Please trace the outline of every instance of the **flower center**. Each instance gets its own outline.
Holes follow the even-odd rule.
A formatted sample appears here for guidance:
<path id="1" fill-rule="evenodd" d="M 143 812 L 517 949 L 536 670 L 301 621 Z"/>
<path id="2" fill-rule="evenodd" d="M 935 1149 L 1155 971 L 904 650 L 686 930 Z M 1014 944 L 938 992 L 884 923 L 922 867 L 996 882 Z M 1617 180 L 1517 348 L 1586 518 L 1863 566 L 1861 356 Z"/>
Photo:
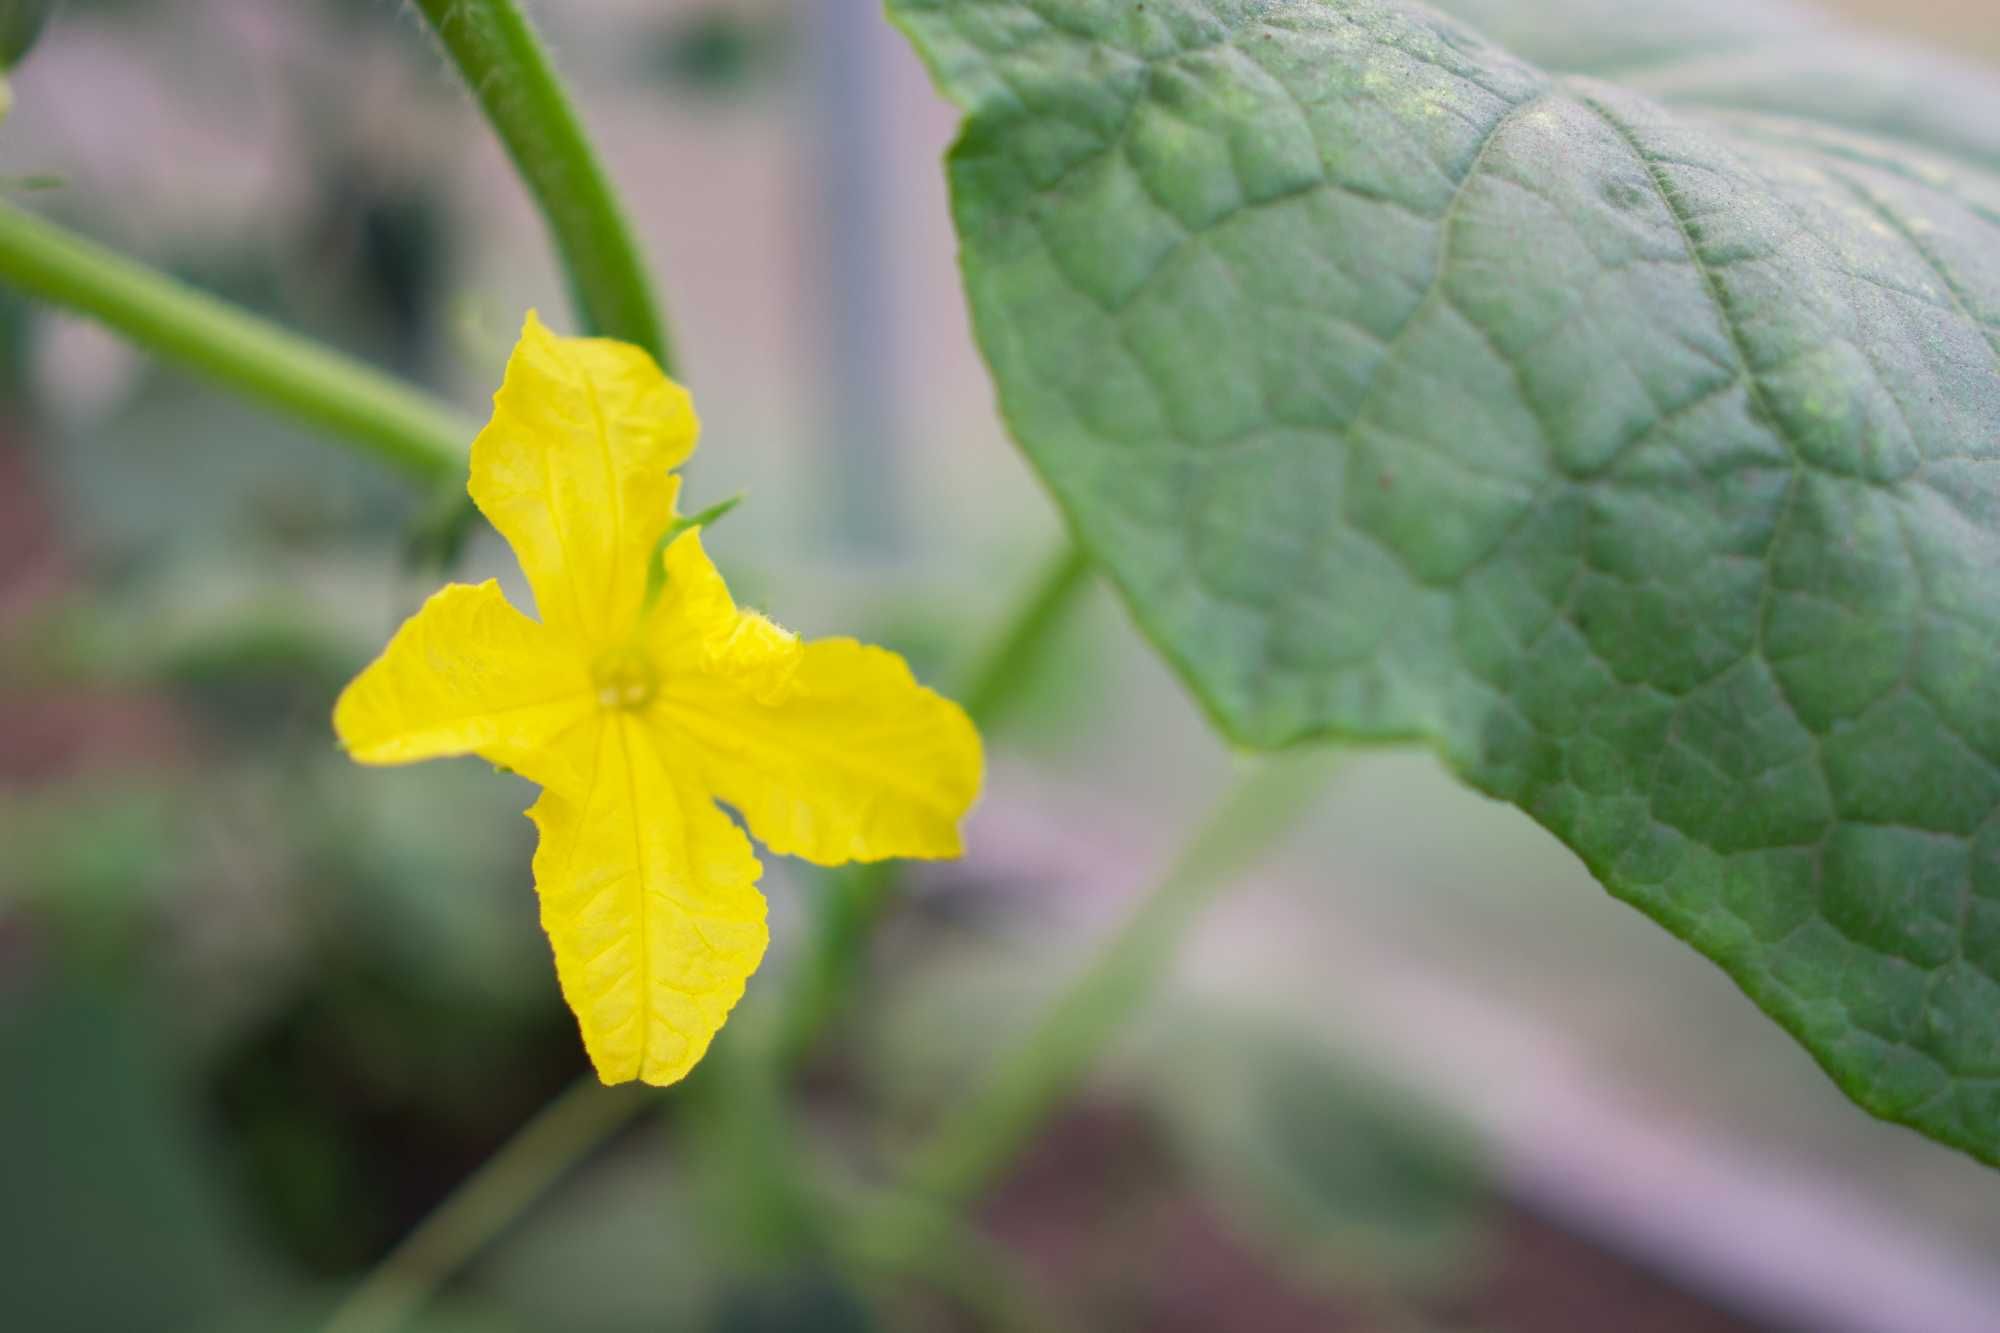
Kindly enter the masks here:
<path id="1" fill-rule="evenodd" d="M 651 702 L 656 692 L 657 680 L 649 663 L 638 653 L 627 650 L 609 654 L 592 668 L 599 703 L 604 709 L 633 711 L 643 708 Z"/>

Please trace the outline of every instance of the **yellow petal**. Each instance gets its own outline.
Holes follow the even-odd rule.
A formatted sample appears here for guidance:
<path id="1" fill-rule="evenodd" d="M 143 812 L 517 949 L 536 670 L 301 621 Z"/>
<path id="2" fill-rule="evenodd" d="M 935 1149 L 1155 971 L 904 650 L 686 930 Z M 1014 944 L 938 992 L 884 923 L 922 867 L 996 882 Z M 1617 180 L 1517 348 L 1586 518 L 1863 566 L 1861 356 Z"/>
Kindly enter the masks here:
<path id="1" fill-rule="evenodd" d="M 586 1048 L 603 1082 L 674 1083 L 697 1063 L 741 995 L 767 944 L 764 899 L 755 886 L 761 869 L 747 841 L 636 713 L 613 712 L 598 727 L 588 790 L 577 800 L 547 790 L 529 813 L 541 832 L 534 868 L 543 924 L 551 940 L 563 994 L 578 1018 Z"/>
<path id="2" fill-rule="evenodd" d="M 550 630 L 514 610 L 493 580 L 478 585 L 448 584 L 403 624 L 380 655 L 342 692 L 334 712 L 335 731 L 354 759 L 369 764 L 401 764 L 435 757 L 475 753 L 547 786 L 576 786 L 575 732 L 596 707 L 590 679 L 579 657 L 563 648 Z"/>
<path id="3" fill-rule="evenodd" d="M 783 696 L 804 650 L 798 637 L 755 612 L 739 609 L 703 547 L 699 528 L 676 537 L 664 554 L 665 584 L 644 635 L 648 656 L 663 681 L 694 677 L 720 677 L 736 683 L 741 689 L 767 699 Z"/>
<path id="4" fill-rule="evenodd" d="M 670 472 L 692 453 L 699 428 L 689 396 L 638 347 L 612 340 L 556 337 L 530 312 L 495 399 L 493 418 L 472 444 L 470 492 L 481 510 L 511 544 L 533 588 L 542 622 L 605 648 L 628 632 L 643 598 L 646 569 L 654 546 L 674 516 L 680 480 Z"/>
<path id="5" fill-rule="evenodd" d="M 948 857 L 962 851 L 958 826 L 981 787 L 982 757 L 978 732 L 958 705 L 919 685 L 899 655 L 845 638 L 802 644 L 760 616 L 738 610 L 691 533 L 668 549 L 668 589 L 679 591 L 653 632 L 661 673 L 658 715 L 675 734 L 693 745 L 710 791 L 740 812 L 752 833 L 773 850 L 825 865 L 895 856 Z"/>

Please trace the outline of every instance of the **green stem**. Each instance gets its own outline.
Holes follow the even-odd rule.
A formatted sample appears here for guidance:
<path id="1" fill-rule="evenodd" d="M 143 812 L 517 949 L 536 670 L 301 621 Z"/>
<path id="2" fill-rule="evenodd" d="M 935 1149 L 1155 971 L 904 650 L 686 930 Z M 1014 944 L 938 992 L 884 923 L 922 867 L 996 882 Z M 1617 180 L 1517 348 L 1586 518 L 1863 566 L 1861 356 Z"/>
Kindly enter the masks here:
<path id="1" fill-rule="evenodd" d="M 667 334 L 631 229 L 542 43 L 514 0 L 416 0 L 416 8 L 424 15 L 490 121 L 543 214 L 565 266 L 576 304 L 587 331 L 640 345 L 672 374 L 673 360 Z"/>
<path id="2" fill-rule="evenodd" d="M 380 371 L 296 335 L 14 207 L 0 203 L 0 280 L 35 296 L 95 318 L 145 348 L 387 460 L 426 482 L 442 484 L 462 478 L 476 425 L 446 405 Z"/>
<path id="3" fill-rule="evenodd" d="M 816 1245 L 822 1229 L 817 1201 L 803 1185 L 807 1170 L 801 1144 L 787 1121 L 780 1069 L 765 1057 L 771 1039 L 766 1031 L 775 1006 L 753 997 L 732 1019 L 725 1039 L 717 1041 L 678 1096 L 665 1103 L 674 1117 L 678 1142 L 689 1161 L 692 1193 L 703 1220 L 712 1263 L 751 1272 Z"/>
<path id="4" fill-rule="evenodd" d="M 779 1022 L 776 1057 L 786 1069 L 799 1064 L 825 1026 L 842 1010 L 859 974 L 863 941 L 893 896 L 903 871 L 902 862 L 878 862 L 855 868 L 834 879 L 821 899 L 820 913 Z M 975 663 L 962 698 L 963 706 L 982 731 L 993 731 L 1010 715 L 1033 665 L 1089 580 L 1090 561 L 1073 542 L 1068 542 L 1045 563 L 1024 597 Z"/>
<path id="5" fill-rule="evenodd" d="M 1310 807 L 1332 769 L 1326 753 L 1312 752 L 1264 761 L 1234 785 L 1158 885 L 1152 889 L 1100 954 L 1000 1061 L 989 1080 L 916 1154 L 908 1171 L 909 1192 L 930 1207 L 952 1209 L 976 1196 L 1013 1156 L 1045 1117 L 1072 1091 L 1098 1053 L 1164 977 L 1193 921 L 1220 891 L 1235 883 Z M 913 1244 L 926 1228 L 911 1231 Z"/>
<path id="6" fill-rule="evenodd" d="M 1020 697 L 1020 689 L 1032 675 L 1032 668 L 1088 581 L 1092 562 L 1074 542 L 1065 540 L 1061 549 L 1049 556 L 1007 620 L 972 667 L 960 698 L 963 707 L 982 730 L 995 728 L 1009 718 Z"/>
<path id="7" fill-rule="evenodd" d="M 606 1141 L 648 1101 L 633 1087 L 608 1089 L 587 1073 L 551 1102 L 399 1244 L 373 1272 L 346 1297 L 325 1326 L 324 1333 L 387 1333 L 401 1327 L 445 1279 L 467 1262 L 559 1178 Z"/>

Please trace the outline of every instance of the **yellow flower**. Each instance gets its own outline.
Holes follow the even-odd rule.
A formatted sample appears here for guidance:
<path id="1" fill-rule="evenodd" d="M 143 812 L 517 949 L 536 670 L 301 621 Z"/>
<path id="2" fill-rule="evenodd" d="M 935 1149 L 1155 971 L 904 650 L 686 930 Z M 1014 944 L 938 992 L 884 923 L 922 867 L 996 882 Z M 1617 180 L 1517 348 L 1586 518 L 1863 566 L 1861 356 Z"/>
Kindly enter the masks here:
<path id="1" fill-rule="evenodd" d="M 760 961 L 768 940 L 759 864 L 746 836 L 714 803 L 726 802 L 771 850 L 826 865 L 896 856 L 947 857 L 961 852 L 958 825 L 981 784 L 980 739 L 960 707 L 917 684 L 897 654 L 840 638 L 804 643 L 757 613 L 738 609 L 691 527 L 658 549 L 674 525 L 680 480 L 672 471 L 692 453 L 699 428 L 688 396 L 638 348 L 609 340 L 556 338 L 530 312 L 487 425 L 471 447 L 470 495 L 515 551 L 533 591 L 540 622 L 515 611 L 494 583 L 445 586 L 399 629 L 383 653 L 340 696 L 333 721 L 343 745 L 361 763 L 390 764 L 475 753 L 543 787 L 528 815 L 540 832 L 532 869 L 563 992 L 601 1079 L 673 1083 L 697 1064 Z"/>

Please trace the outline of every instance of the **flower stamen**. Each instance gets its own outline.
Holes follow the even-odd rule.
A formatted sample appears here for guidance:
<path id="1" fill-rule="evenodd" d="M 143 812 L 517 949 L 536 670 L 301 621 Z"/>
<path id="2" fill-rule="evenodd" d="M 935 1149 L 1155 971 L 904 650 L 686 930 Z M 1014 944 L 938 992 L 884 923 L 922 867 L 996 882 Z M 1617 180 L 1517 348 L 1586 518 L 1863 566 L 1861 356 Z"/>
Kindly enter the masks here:
<path id="1" fill-rule="evenodd" d="M 621 711 L 639 711 L 651 703 L 657 691 L 657 678 L 650 664 L 641 653 L 628 648 L 609 654 L 595 665 L 592 673 L 600 706 L 608 710 Z"/>

